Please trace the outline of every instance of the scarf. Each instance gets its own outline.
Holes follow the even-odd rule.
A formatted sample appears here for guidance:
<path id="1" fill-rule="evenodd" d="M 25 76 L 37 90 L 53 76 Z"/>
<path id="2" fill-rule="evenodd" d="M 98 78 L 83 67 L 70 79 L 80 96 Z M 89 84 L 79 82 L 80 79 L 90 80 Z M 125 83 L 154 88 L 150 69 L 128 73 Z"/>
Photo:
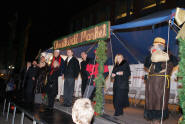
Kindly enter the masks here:
<path id="1" fill-rule="evenodd" d="M 52 75 L 53 74 L 54 68 L 53 64 L 56 59 L 59 63 L 59 67 L 61 64 L 61 56 L 60 56 L 56 58 L 54 56 L 51 64 L 51 68 L 50 75 Z"/>

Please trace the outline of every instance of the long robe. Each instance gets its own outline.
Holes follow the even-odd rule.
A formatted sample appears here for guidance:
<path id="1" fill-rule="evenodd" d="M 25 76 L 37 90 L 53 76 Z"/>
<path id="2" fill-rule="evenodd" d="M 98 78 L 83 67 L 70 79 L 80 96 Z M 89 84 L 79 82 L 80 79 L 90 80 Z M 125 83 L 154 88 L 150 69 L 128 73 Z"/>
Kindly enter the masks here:
<path id="1" fill-rule="evenodd" d="M 170 59 L 167 63 L 167 71 L 166 68 L 166 62 L 159 62 L 155 63 L 151 62 L 150 58 L 149 56 L 147 60 L 146 58 L 145 67 L 149 69 L 149 72 L 148 77 L 146 81 L 145 100 L 145 106 L 144 117 L 149 120 L 160 120 L 162 115 L 163 98 L 164 90 L 165 89 L 164 101 L 163 118 L 164 120 L 168 118 L 168 103 L 170 91 L 170 77 L 173 67 L 177 65 L 177 60 L 174 56 L 170 55 Z M 165 75 L 165 70 L 167 76 L 163 76 Z M 166 84 L 165 82 L 166 80 Z"/>
<path id="2" fill-rule="evenodd" d="M 27 79 L 25 83 L 25 101 L 29 103 L 33 103 L 34 101 L 34 90 L 36 83 L 36 81 L 38 73 L 38 67 L 33 67 L 33 66 L 29 68 L 28 71 L 27 78 L 25 79 Z M 35 80 L 32 79 L 34 76 Z"/>

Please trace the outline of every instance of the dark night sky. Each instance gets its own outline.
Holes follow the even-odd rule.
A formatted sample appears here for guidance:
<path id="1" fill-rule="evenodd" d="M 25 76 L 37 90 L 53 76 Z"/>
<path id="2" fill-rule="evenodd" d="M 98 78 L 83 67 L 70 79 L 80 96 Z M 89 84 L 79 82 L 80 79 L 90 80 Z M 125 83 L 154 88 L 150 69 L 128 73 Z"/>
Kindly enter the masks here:
<path id="1" fill-rule="evenodd" d="M 12 16 L 12 12 L 19 11 L 19 19 L 21 24 L 19 24 L 17 28 L 20 28 L 24 23 L 27 18 L 30 17 L 32 21 L 32 24 L 30 32 L 29 42 L 28 46 L 27 53 L 30 57 L 30 58 L 34 58 L 40 49 L 45 50 L 50 47 L 52 46 L 52 41 L 57 38 L 63 36 L 67 34 L 68 23 L 70 19 L 70 17 L 76 14 L 80 11 L 84 11 L 82 10 L 95 3 L 96 3 L 97 0 L 93 0 L 81 1 L 80 0 L 76 1 L 68 0 L 64 2 L 64 0 L 60 2 L 56 2 L 47 0 L 39 0 L 35 1 L 7 1 L 7 3 L 5 3 L 5 8 L 3 12 L 3 24 L 1 29 L 4 33 L 3 37 L 1 38 L 3 42 L 8 42 L 8 36 L 9 32 L 8 27 L 8 20 L 11 20 Z"/>

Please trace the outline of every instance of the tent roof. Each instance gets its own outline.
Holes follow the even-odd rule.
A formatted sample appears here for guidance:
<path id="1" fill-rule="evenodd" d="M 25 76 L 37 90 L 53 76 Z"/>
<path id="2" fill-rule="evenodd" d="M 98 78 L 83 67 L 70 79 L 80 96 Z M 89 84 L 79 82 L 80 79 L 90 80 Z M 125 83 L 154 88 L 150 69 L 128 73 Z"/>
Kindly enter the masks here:
<path id="1" fill-rule="evenodd" d="M 134 28 L 146 26 L 148 26 L 160 23 L 165 21 L 170 20 L 172 13 L 176 12 L 175 11 L 175 9 L 171 10 L 168 10 L 162 11 L 152 14 L 148 16 L 143 17 L 133 21 L 126 23 L 118 25 L 111 26 L 111 30 L 125 29 Z"/>
<path id="2" fill-rule="evenodd" d="M 107 46 L 108 48 L 107 57 L 108 55 L 108 63 L 111 64 L 113 63 L 113 59 L 115 55 L 119 53 L 124 55 L 125 59 L 131 64 L 135 64 L 140 62 L 143 63 L 146 56 L 148 55 L 150 46 L 151 46 L 155 37 L 163 37 L 167 42 L 168 38 L 168 24 L 162 25 L 158 27 L 143 29 L 139 30 L 127 31 L 119 30 L 122 29 L 128 29 L 147 26 L 151 26 L 157 24 L 167 21 L 173 18 L 175 11 L 175 9 L 171 10 L 167 10 L 155 13 L 136 20 L 134 21 L 118 25 L 111 26 L 111 39 Z M 76 57 L 80 57 L 80 53 L 83 51 L 87 52 L 89 57 L 93 57 L 94 59 L 94 49 L 96 49 L 97 45 L 98 44 L 89 44 L 83 46 L 72 48 L 74 52 Z M 178 52 L 178 44 L 176 44 L 176 35 L 175 31 L 170 29 L 170 50 L 173 54 L 177 56 Z M 63 50 L 62 49 L 61 54 L 65 55 L 67 51 Z M 53 49 L 48 49 L 48 50 L 44 52 L 53 52 Z"/>

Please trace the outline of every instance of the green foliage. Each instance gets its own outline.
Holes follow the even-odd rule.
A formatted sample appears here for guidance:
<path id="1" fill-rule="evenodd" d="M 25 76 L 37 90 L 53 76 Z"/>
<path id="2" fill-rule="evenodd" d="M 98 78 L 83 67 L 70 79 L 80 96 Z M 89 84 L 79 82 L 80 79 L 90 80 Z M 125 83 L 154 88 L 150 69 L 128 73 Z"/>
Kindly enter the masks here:
<path id="1" fill-rule="evenodd" d="M 182 87 L 183 88 L 179 89 L 178 93 L 179 91 L 180 105 L 181 106 L 183 113 L 183 120 L 179 123 L 181 124 L 185 124 L 185 67 L 184 69 L 185 65 L 185 51 L 184 53 L 185 49 L 185 38 L 184 40 L 182 39 L 177 39 L 180 41 L 179 44 L 180 45 L 179 48 L 179 54 L 180 58 L 179 67 L 179 71 L 178 76 L 183 78 L 179 81 L 182 83 Z"/>
<path id="2" fill-rule="evenodd" d="M 98 68 L 98 75 L 95 79 L 96 87 L 96 91 L 94 100 L 96 101 L 95 110 L 96 113 L 101 114 L 103 113 L 103 98 L 104 100 L 103 96 L 102 92 L 103 93 L 104 82 L 105 82 L 103 74 L 104 72 L 104 63 L 105 63 L 107 59 L 106 52 L 107 46 L 106 48 L 106 43 L 103 41 L 99 41 L 98 44 L 98 48 L 96 50 L 96 54 L 97 58 L 96 60 L 99 65 Z"/>

